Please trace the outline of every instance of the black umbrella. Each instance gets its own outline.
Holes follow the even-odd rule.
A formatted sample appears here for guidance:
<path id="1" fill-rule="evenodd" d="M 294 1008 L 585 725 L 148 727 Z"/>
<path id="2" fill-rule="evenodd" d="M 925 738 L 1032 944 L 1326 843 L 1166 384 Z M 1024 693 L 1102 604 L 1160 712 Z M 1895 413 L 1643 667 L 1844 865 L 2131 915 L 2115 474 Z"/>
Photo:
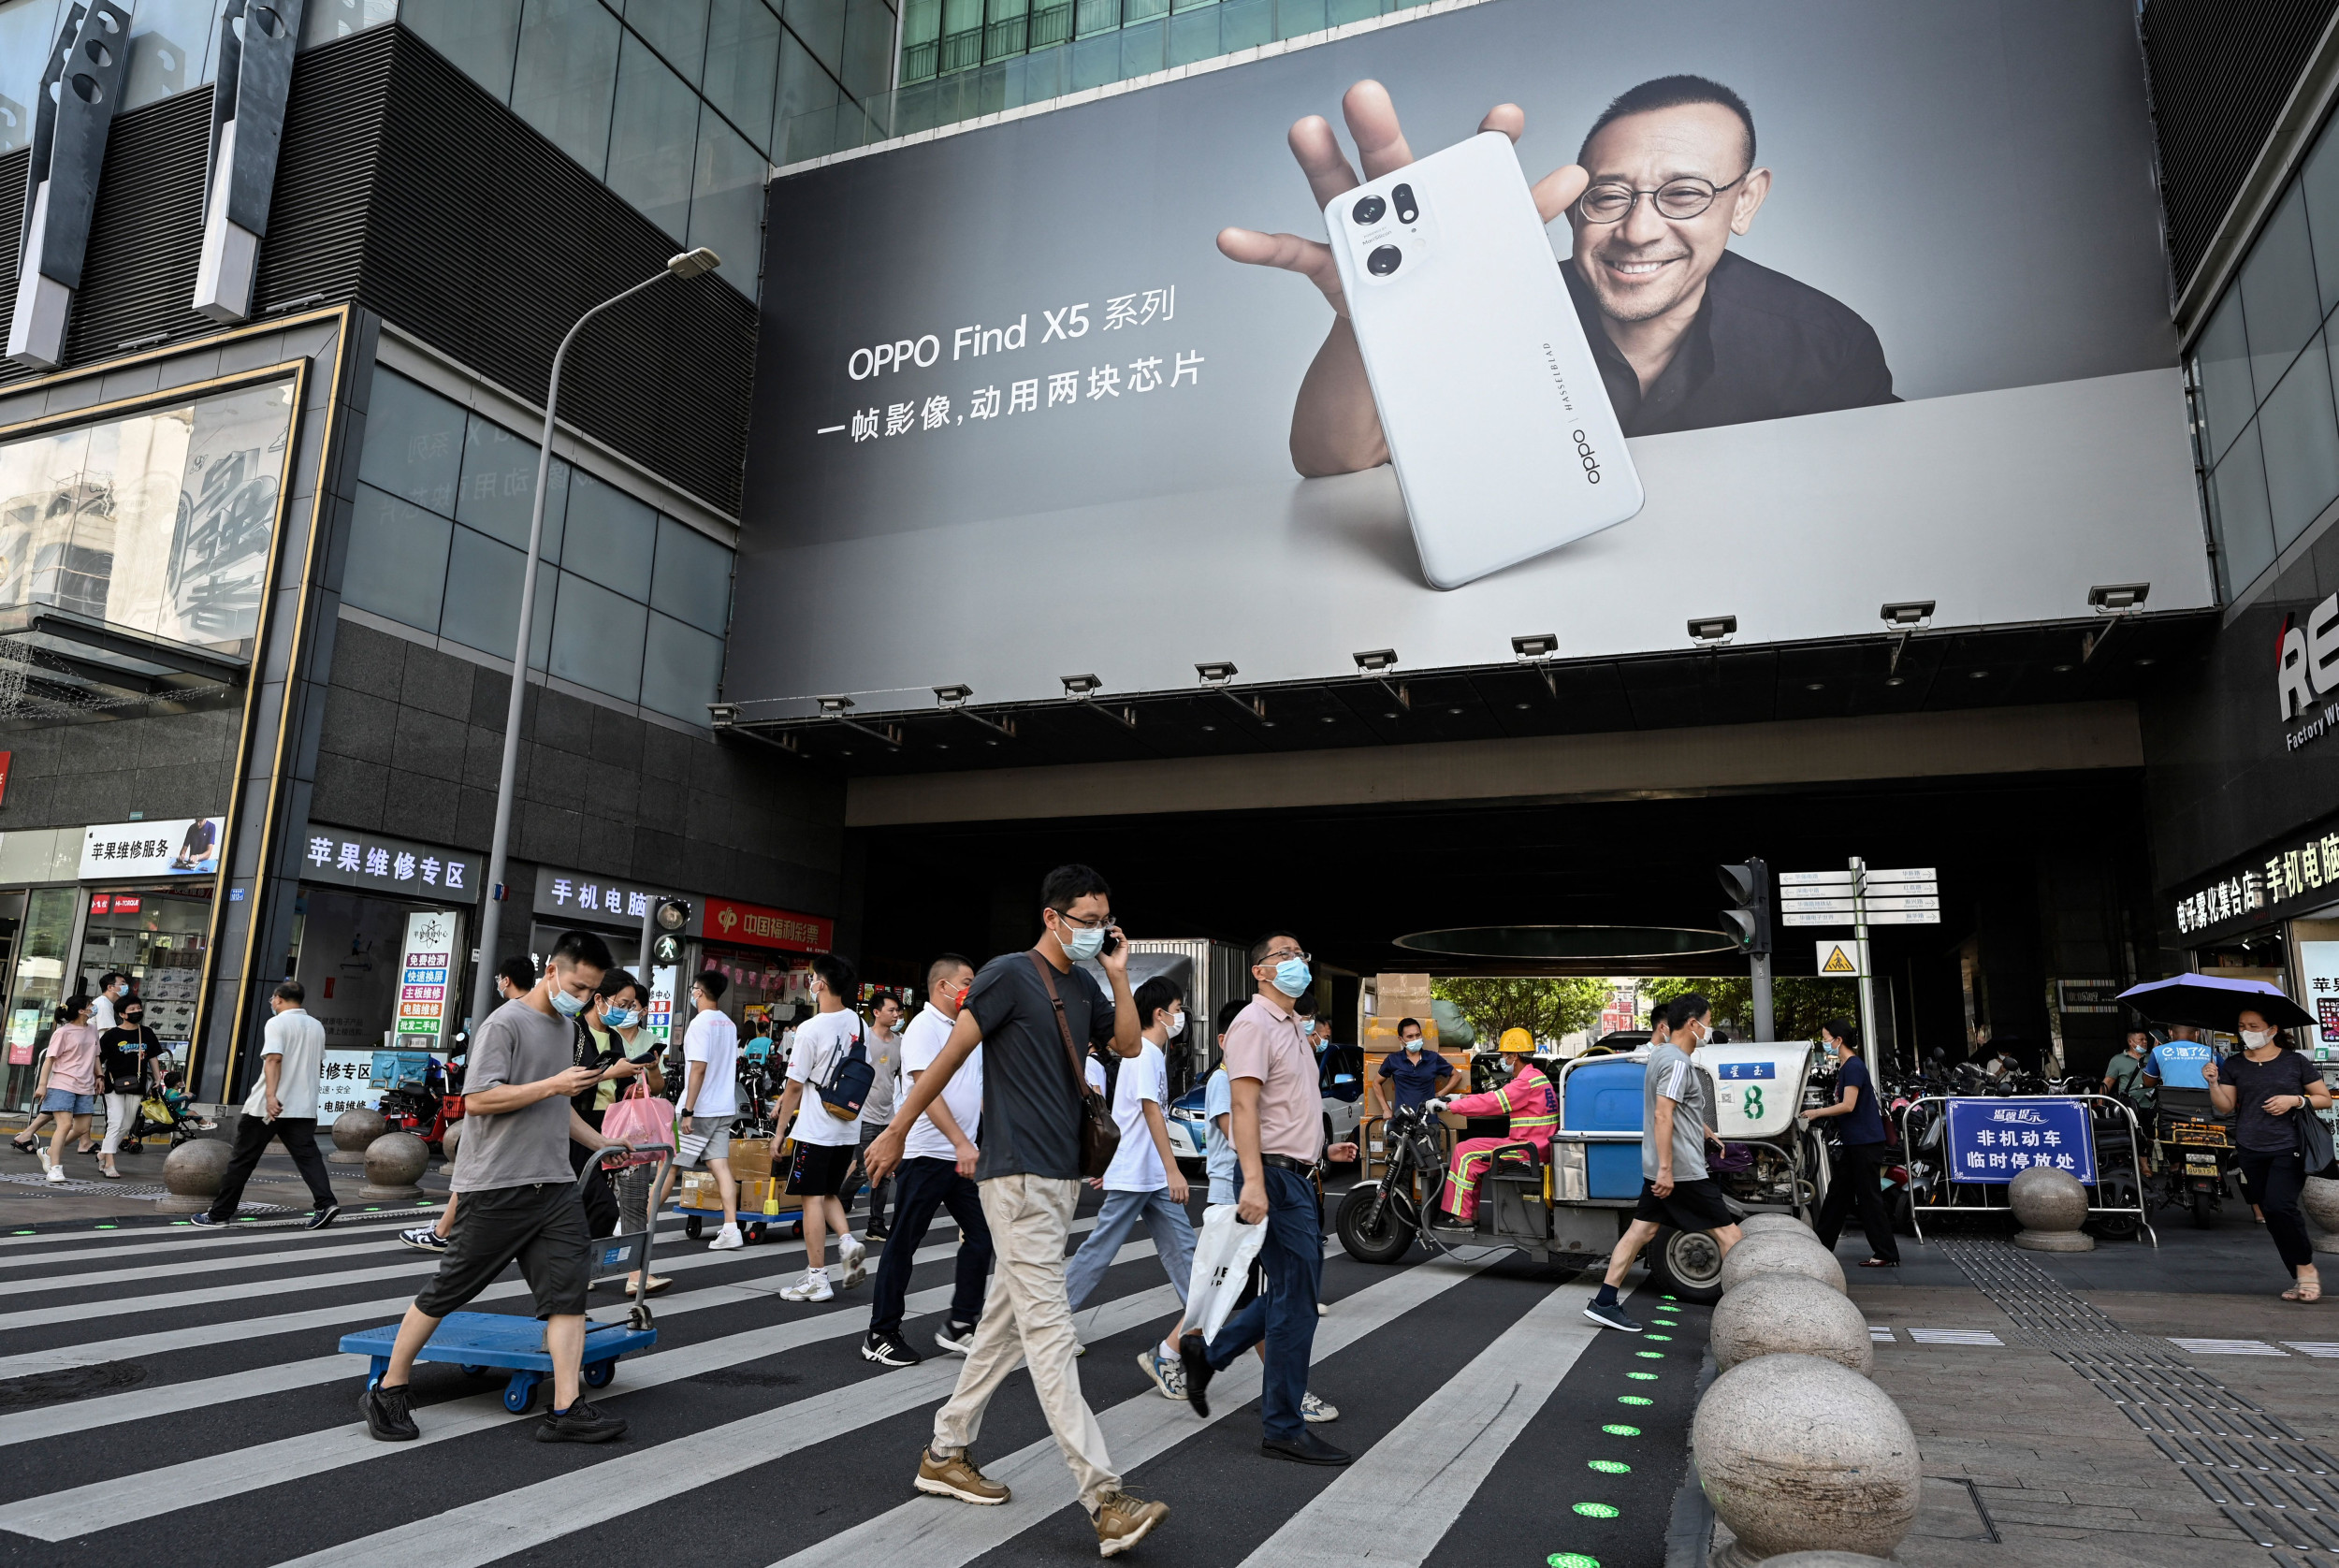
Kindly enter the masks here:
<path id="1" fill-rule="evenodd" d="M 2245 1009 L 2257 1011 L 2276 1026 L 2309 1028 L 2316 1024 L 2313 1016 L 2269 982 L 2238 979 L 2223 979 L 2202 974 L 2189 974 L 2132 987 L 2118 996 L 2150 1022 L 2237 1032 L 2237 1014 Z"/>

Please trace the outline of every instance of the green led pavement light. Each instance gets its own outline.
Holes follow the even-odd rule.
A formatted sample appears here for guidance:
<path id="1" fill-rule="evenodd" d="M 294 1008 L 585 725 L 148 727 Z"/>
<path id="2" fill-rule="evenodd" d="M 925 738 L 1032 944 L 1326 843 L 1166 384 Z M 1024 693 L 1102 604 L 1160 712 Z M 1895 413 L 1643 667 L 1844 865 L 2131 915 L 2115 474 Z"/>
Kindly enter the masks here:
<path id="1" fill-rule="evenodd" d="M 1613 1474 L 1629 1474 L 1632 1468 L 1629 1463 L 1609 1459 L 1595 1459 L 1588 1461 L 1588 1467 L 1595 1472 Z"/>
<path id="2" fill-rule="evenodd" d="M 1549 1555 L 1546 1561 L 1549 1568 L 1602 1568 L 1598 1560 L 1584 1554 L 1570 1552 L 1561 1552 Z"/>
<path id="3" fill-rule="evenodd" d="M 1654 1381 L 1659 1380 L 1659 1374 L 1654 1372 L 1628 1372 L 1625 1375 L 1630 1379 L 1639 1381 Z"/>
<path id="4" fill-rule="evenodd" d="M 1620 1517 L 1620 1510 L 1611 1504 L 1592 1502 L 1579 1502 L 1572 1505 L 1573 1511 L 1580 1516 L 1597 1518 L 1614 1518 Z"/>
<path id="5" fill-rule="evenodd" d="M 1648 1406 L 1653 1404 L 1653 1401 L 1645 1397 L 1630 1395 L 1619 1396 L 1618 1402 L 1637 1406 Z"/>
<path id="6" fill-rule="evenodd" d="M 1641 1428 L 1623 1424 L 1605 1424 L 1601 1429 L 1604 1432 L 1611 1435 L 1630 1437 L 1642 1435 Z"/>
<path id="7" fill-rule="evenodd" d="M 1644 1336 L 1647 1340 L 1663 1343 L 1670 1343 L 1673 1336 L 1665 1334 L 1648 1334 Z"/>
<path id="8" fill-rule="evenodd" d="M 1664 1358 L 1664 1353 L 1646 1350 L 1634 1352 L 1636 1357 L 1643 1358 L 1660 1359 Z"/>

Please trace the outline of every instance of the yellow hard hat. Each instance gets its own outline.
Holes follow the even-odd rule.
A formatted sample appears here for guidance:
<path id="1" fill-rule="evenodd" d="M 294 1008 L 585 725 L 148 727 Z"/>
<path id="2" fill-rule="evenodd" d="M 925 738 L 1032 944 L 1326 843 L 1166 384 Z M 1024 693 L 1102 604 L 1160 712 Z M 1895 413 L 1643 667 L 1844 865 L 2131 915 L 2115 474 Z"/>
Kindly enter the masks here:
<path id="1" fill-rule="evenodd" d="M 1524 1028 L 1515 1026 L 1504 1032 L 1500 1038 L 1499 1049 L 1502 1053 L 1510 1054 L 1532 1053 L 1534 1049 L 1534 1040 L 1531 1032 Z"/>

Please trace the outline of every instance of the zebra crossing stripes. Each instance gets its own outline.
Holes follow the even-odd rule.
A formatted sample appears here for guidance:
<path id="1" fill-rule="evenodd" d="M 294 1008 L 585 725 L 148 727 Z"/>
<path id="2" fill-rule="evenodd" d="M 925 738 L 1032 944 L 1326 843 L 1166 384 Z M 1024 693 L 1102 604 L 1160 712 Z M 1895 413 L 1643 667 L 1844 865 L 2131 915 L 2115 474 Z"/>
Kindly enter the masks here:
<path id="1" fill-rule="evenodd" d="M 1286 1520 L 1280 1529 L 1244 1560 L 1243 1568 L 1354 1568 L 1357 1541 L 1372 1542 L 1370 1556 L 1418 1563 L 1437 1546 L 1508 1446 L 1521 1434 L 1599 1330 L 1585 1320 L 1582 1310 L 1594 1294 L 1588 1283 L 1556 1286 L 1387 1435 Z"/>
<path id="2" fill-rule="evenodd" d="M 135 1487 L 114 1477 L 0 1506 L 0 1529 L 55 1542 L 167 1513 L 189 1496 L 213 1500 L 283 1483 L 288 1474 L 314 1475 L 512 1423 L 498 1391 L 422 1407 L 423 1437 L 412 1445 L 387 1445 L 371 1439 L 361 1420 L 324 1431 L 312 1431 L 139 1473 Z M 617 1385 L 594 1398 L 608 1401 L 826 1340 L 857 1337 L 867 1330 L 866 1316 L 850 1307 L 626 1359 Z M 1136 1301 L 1156 1318 L 1174 1309 L 1175 1293 L 1167 1287 L 1111 1303 L 1126 1317 Z M 952 1288 L 946 1285 L 915 1294 L 907 1310 L 920 1314 L 948 1308 Z M 365 1371 L 356 1357 L 339 1357 L 340 1374 L 354 1389 Z M 1114 1258 L 1115 1265 L 1154 1254 L 1150 1241 L 1126 1246 Z M 950 1256 L 955 1246 L 928 1250 Z"/>
<path id="3" fill-rule="evenodd" d="M 437 1568 L 475 1568 L 624 1516 L 673 1496 L 681 1477 L 701 1488 L 947 1397 L 963 1363 L 953 1357 L 852 1383 L 661 1445 L 646 1445 L 625 1464 L 589 1466 L 292 1560 L 282 1568 L 408 1568 L 420 1561 Z M 1097 1333 L 1110 1334 L 1161 1320 L 1176 1308 L 1176 1292 L 1165 1285 L 1109 1303 L 1099 1312 Z M 865 1330 L 866 1320 L 857 1313 L 831 1313 L 824 1318 L 847 1317 L 849 1332 Z"/>
<path id="4" fill-rule="evenodd" d="M 937 1510 L 931 1498 L 918 1498 L 784 1559 L 773 1568 L 860 1568 L 868 1563 L 914 1562 L 921 1568 L 957 1568 L 1006 1545 L 1039 1520 L 1079 1500 L 1076 1487 L 1053 1437 L 983 1464 L 984 1474 L 1014 1493 L 1007 1506 Z M 1189 1406 L 1147 1392 L 1096 1413 L 1113 1462 L 1125 1475 L 1242 1409 L 1259 1393 L 1261 1375 L 1257 1359 L 1246 1356 L 1217 1374 L 1211 1387 L 1212 1418 L 1198 1421 Z M 1336 1312 L 1320 1322 L 1314 1344 L 1317 1365 L 1375 1330 L 1469 1279 L 1495 1261 L 1489 1256 L 1460 1264 L 1424 1262 L 1342 1299 Z"/>

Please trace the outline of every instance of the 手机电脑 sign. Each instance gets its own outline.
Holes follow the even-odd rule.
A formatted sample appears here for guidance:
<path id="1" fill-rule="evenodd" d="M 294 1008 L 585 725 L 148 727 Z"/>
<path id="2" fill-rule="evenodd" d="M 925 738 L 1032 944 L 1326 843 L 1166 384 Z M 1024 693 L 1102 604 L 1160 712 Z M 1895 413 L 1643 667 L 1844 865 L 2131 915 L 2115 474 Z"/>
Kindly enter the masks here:
<path id="1" fill-rule="evenodd" d="M 2085 1101 L 2053 1096 L 1954 1097 L 1947 1101 L 1948 1176 L 1954 1183 L 2004 1184 L 2028 1168 L 2063 1169 L 2086 1185 L 2096 1182 L 2089 1116 Z"/>

